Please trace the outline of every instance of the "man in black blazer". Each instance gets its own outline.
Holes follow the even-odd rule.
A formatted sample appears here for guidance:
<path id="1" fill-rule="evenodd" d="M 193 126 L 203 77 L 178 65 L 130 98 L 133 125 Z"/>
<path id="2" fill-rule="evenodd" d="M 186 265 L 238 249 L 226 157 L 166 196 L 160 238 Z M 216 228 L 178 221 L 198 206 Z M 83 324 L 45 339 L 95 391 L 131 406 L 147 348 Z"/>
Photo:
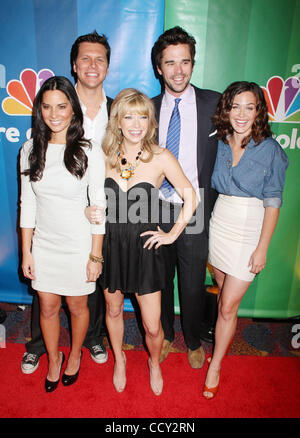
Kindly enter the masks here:
<path id="1" fill-rule="evenodd" d="M 106 96 L 103 87 L 103 83 L 108 73 L 110 57 L 110 47 L 105 35 L 100 35 L 96 31 L 86 35 L 79 36 L 73 44 L 70 55 L 71 68 L 71 72 L 75 80 L 75 85 L 83 113 L 84 121 L 83 125 L 86 138 L 95 142 L 100 147 L 105 131 L 112 102 L 111 98 Z M 101 364 L 106 362 L 108 357 L 103 341 L 105 322 L 105 305 L 103 292 L 99 285 L 96 281 L 96 291 L 88 296 L 88 305 L 90 317 L 88 330 L 83 345 L 89 349 L 91 357 L 95 362 Z M 39 364 L 39 357 L 46 352 L 46 350 L 40 326 L 40 309 L 38 295 L 35 293 L 33 297 L 31 317 L 31 335 L 32 339 L 25 345 L 26 351 L 23 356 L 21 366 L 23 373 L 30 374 L 36 370 Z"/>
<path id="2" fill-rule="evenodd" d="M 153 60 L 164 86 L 164 92 L 153 98 L 159 129 L 158 139 L 160 147 L 166 147 L 168 126 L 175 103 L 179 99 L 178 107 L 180 115 L 180 138 L 178 160 L 201 200 L 194 216 L 194 225 L 190 224 L 172 245 L 164 247 L 166 255 L 166 286 L 162 293 L 162 314 L 161 318 L 165 336 L 161 356 L 161 362 L 167 357 L 174 339 L 174 285 L 175 267 L 177 271 L 181 321 L 183 333 L 188 352 L 189 363 L 194 368 L 202 368 L 205 358 L 200 338 L 213 340 L 214 322 L 205 326 L 204 307 L 206 312 L 216 313 L 216 299 L 205 303 L 206 292 L 205 287 L 206 267 L 208 252 L 208 234 L 209 220 L 217 194 L 211 187 L 211 180 L 217 149 L 217 141 L 215 129 L 212 123 L 212 117 L 215 113 L 220 94 L 210 90 L 200 89 L 190 84 L 194 64 L 195 50 L 195 39 L 178 26 L 163 32 L 153 47 Z M 166 197 L 162 193 L 161 228 L 168 232 L 172 227 L 181 201 L 176 193 Z M 169 210 L 172 219 L 167 220 Z M 209 310 L 208 305 L 214 307 Z"/>

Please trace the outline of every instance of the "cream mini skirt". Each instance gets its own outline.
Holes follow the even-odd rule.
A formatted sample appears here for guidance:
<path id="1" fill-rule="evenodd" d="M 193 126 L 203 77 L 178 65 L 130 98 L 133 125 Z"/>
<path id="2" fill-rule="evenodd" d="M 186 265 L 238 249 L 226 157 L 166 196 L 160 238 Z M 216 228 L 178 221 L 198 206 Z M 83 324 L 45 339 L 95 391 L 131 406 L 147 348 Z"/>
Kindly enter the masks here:
<path id="1" fill-rule="evenodd" d="M 248 266 L 249 260 L 259 241 L 265 210 L 263 206 L 263 201 L 255 198 L 229 196 L 220 194 L 217 200 L 210 220 L 209 239 L 209 263 L 214 267 L 228 274 L 245 281 L 252 281 L 256 274 L 250 272 L 251 267 Z"/>

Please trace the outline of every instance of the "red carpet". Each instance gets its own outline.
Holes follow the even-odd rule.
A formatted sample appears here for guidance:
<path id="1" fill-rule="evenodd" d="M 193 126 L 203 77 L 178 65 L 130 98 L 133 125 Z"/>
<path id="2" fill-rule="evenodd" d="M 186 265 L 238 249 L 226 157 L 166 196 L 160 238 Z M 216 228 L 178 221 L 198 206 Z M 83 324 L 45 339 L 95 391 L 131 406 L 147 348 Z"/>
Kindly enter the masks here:
<path id="1" fill-rule="evenodd" d="M 54 393 L 46 394 L 43 386 L 47 368 L 47 356 L 43 355 L 38 369 L 34 374 L 24 375 L 20 368 L 20 362 L 24 349 L 24 344 L 7 344 L 6 348 L 0 349 L 0 418 L 7 418 L 300 418 L 300 358 L 278 357 L 227 356 L 224 361 L 219 392 L 215 400 L 207 401 L 201 396 L 207 365 L 201 370 L 191 370 L 185 353 L 171 353 L 166 361 L 162 365 L 164 380 L 164 391 L 160 397 L 156 397 L 150 389 L 146 353 L 141 351 L 126 351 L 127 359 L 127 387 L 123 393 L 117 394 L 112 383 L 113 361 L 111 350 L 109 350 L 109 359 L 106 364 L 98 365 L 90 359 L 88 351 L 84 349 L 81 369 L 78 381 L 72 387 L 64 387 L 61 383 Z M 62 350 L 67 355 L 69 350 L 65 346 Z"/>

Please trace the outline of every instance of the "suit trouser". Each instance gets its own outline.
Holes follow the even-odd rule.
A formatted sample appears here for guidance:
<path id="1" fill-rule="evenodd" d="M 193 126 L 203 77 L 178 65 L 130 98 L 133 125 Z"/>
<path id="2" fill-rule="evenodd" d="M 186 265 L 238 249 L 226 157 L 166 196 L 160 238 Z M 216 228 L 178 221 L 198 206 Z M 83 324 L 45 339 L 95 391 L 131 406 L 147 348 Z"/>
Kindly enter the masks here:
<path id="1" fill-rule="evenodd" d="M 96 291 L 93 293 L 88 295 L 89 321 L 88 330 L 83 345 L 88 348 L 102 342 L 105 332 L 104 328 L 105 312 L 105 304 L 103 292 L 97 281 L 96 286 Z M 31 311 L 31 339 L 25 346 L 27 352 L 36 354 L 40 356 L 46 352 L 46 348 L 44 342 L 40 325 L 40 308 L 38 294 L 34 293 Z"/>
<path id="2" fill-rule="evenodd" d="M 206 289 L 205 288 L 207 249 L 208 244 L 206 232 L 201 228 L 202 232 L 195 232 L 187 233 L 187 227 L 173 244 L 164 246 L 166 266 L 165 267 L 166 272 L 165 287 L 162 291 L 162 314 L 161 319 L 164 332 L 164 338 L 172 342 L 175 336 L 174 327 L 174 321 L 175 317 L 174 308 L 174 284 L 175 268 L 177 268 L 177 273 L 181 322 L 184 339 L 187 347 L 192 350 L 199 348 L 201 344 L 200 337 L 200 328 L 203 316 L 203 309 Z M 164 232 L 170 231 L 181 207 L 181 205 L 171 204 L 170 214 L 170 222 L 163 220 L 160 214 L 160 225 Z M 161 205 L 161 212 L 165 205 L 170 205 L 163 202 Z"/>

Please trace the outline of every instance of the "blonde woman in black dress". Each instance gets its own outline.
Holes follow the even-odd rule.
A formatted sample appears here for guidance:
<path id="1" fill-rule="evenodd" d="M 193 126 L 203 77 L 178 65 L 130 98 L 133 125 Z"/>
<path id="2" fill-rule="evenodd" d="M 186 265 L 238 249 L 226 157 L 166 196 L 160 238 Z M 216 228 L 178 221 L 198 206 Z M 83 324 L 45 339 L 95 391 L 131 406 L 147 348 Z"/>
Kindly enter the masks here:
<path id="1" fill-rule="evenodd" d="M 160 395 L 163 389 L 163 380 L 159 363 L 160 354 L 164 337 L 160 319 L 161 313 L 161 290 L 164 285 L 164 269 L 163 246 L 174 242 L 188 223 L 197 205 L 196 195 L 176 159 L 168 150 L 160 148 L 156 143 L 156 125 L 153 105 L 150 99 L 142 93 L 134 89 L 125 89 L 119 93 L 112 105 L 107 132 L 102 145 L 106 158 L 106 174 L 105 187 L 107 198 L 108 211 L 106 225 L 106 235 L 103 246 L 104 264 L 101 279 L 106 301 L 106 323 L 115 358 L 113 381 L 116 390 L 121 393 L 126 387 L 126 357 L 122 349 L 124 329 L 123 313 L 124 293 L 135 294 L 141 313 L 149 355 L 150 386 L 155 395 Z M 184 205 L 175 225 L 169 233 L 164 233 L 158 226 L 158 190 L 166 176 L 173 184 L 184 201 Z"/>

